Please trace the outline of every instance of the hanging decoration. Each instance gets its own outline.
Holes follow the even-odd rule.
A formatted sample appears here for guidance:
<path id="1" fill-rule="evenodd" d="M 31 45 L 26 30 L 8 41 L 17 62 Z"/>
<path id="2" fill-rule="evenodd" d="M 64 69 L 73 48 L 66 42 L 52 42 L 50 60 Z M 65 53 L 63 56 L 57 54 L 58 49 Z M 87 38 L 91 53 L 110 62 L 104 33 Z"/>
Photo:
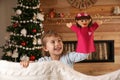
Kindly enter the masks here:
<path id="1" fill-rule="evenodd" d="M 19 8 L 17 11 L 16 9 L 16 14 L 19 15 L 23 14 L 22 13 L 22 12 Z"/>
<path id="2" fill-rule="evenodd" d="M 119 6 L 115 6 L 113 12 L 114 15 L 119 15 L 120 13 L 120 7 Z"/>
<path id="3" fill-rule="evenodd" d="M 76 8 L 81 9 L 86 9 L 94 5 L 97 1 L 98 0 L 67 0 L 70 5 Z"/>
<path id="4" fill-rule="evenodd" d="M 35 56 L 33 55 L 30 56 L 30 61 L 34 61 L 35 60 Z"/>
<path id="5" fill-rule="evenodd" d="M 42 44 L 41 39 L 38 39 L 38 44 L 41 45 Z"/>
<path id="6" fill-rule="evenodd" d="M 49 12 L 49 16 L 50 18 L 54 18 L 56 14 L 55 9 L 53 8 L 51 8 Z"/>
<path id="7" fill-rule="evenodd" d="M 16 60 L 18 57 L 18 50 L 16 49 L 13 51 L 12 58 L 16 59 L 15 60 L 15 62 L 18 60 Z"/>
<path id="8" fill-rule="evenodd" d="M 19 25 L 16 21 L 13 25 L 14 28 L 18 27 L 18 25 Z"/>
<path id="9" fill-rule="evenodd" d="M 21 44 L 22 46 L 26 46 L 26 42 L 22 41 Z"/>
<path id="10" fill-rule="evenodd" d="M 35 29 L 33 29 L 32 32 L 35 33 L 38 31 Z"/>
<path id="11" fill-rule="evenodd" d="M 42 21 L 44 21 L 44 15 L 40 13 L 37 13 L 36 18 Z"/>
<path id="12" fill-rule="evenodd" d="M 36 45 L 37 43 L 37 39 L 35 37 L 33 40 L 33 44 Z"/>
<path id="13" fill-rule="evenodd" d="M 12 56 L 12 52 L 11 51 L 7 51 L 9 52 L 6 52 L 6 56 Z"/>
<path id="14" fill-rule="evenodd" d="M 21 34 L 24 36 L 28 35 L 27 34 L 27 30 L 25 28 L 21 30 Z"/>

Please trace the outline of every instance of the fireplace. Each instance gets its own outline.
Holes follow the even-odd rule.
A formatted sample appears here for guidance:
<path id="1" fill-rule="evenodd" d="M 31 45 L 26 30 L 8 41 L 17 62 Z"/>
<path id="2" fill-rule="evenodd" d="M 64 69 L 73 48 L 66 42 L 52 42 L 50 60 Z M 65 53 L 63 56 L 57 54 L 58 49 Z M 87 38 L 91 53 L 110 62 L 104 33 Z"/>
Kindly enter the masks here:
<path id="1" fill-rule="evenodd" d="M 80 62 L 114 62 L 114 40 L 95 40 L 94 43 L 95 41 L 96 53 L 95 51 L 92 55 L 91 53 L 86 60 Z M 70 51 L 68 52 L 75 51 L 77 41 L 63 41 L 65 50 Z"/>

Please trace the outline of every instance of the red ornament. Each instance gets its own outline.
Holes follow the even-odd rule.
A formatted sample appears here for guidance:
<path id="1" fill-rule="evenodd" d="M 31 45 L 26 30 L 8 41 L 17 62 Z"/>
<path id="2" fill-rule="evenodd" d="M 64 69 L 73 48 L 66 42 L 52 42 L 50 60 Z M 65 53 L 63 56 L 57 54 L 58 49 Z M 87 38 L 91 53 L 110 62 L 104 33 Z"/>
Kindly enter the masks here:
<path id="1" fill-rule="evenodd" d="M 33 29 L 32 32 L 35 33 L 38 31 L 35 29 Z"/>
<path id="2" fill-rule="evenodd" d="M 22 42 L 21 44 L 22 46 L 26 46 L 26 42 Z"/>
<path id="3" fill-rule="evenodd" d="M 64 13 L 60 13 L 60 17 L 63 18 L 64 17 Z"/>
<path id="4" fill-rule="evenodd" d="M 49 16 L 50 18 L 54 18 L 55 16 L 55 11 L 53 7 L 51 10 L 50 8 Z"/>
<path id="5" fill-rule="evenodd" d="M 31 55 L 30 57 L 30 61 L 35 61 L 35 56 Z"/>
<path id="6" fill-rule="evenodd" d="M 13 26 L 14 28 L 18 26 L 19 24 L 18 23 L 14 23 Z"/>

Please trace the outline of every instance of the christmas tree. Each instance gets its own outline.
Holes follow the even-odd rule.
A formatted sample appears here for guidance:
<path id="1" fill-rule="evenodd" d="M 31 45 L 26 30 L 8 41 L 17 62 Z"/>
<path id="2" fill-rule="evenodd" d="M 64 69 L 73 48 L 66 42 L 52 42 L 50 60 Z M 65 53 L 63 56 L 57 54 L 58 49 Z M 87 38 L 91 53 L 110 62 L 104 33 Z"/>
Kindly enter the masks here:
<path id="1" fill-rule="evenodd" d="M 1 47 L 4 53 L 2 57 L 3 60 L 13 61 L 14 62 L 18 62 L 22 60 L 27 60 L 34 61 L 39 59 L 37 58 L 40 58 L 42 54 L 41 51 L 42 53 L 41 46 L 41 37 L 44 32 L 42 22 L 44 21 L 44 17 L 43 13 L 40 8 L 40 0 L 18 0 L 17 2 L 17 6 L 14 8 L 13 9 L 15 13 L 15 15 L 11 16 L 11 25 L 7 27 L 6 31 L 10 33 L 9 41 L 8 39 L 6 42 L 6 44 Z"/>

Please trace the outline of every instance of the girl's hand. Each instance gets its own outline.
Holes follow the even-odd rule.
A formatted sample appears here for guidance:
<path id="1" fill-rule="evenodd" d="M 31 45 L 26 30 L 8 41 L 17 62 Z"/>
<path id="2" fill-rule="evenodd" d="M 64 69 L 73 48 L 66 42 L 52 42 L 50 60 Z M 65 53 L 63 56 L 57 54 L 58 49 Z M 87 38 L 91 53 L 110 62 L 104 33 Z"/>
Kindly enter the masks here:
<path id="1" fill-rule="evenodd" d="M 20 64 L 21 65 L 26 68 L 29 66 L 29 61 L 21 61 Z"/>
<path id="2" fill-rule="evenodd" d="M 66 23 L 66 25 L 69 29 L 70 27 L 71 29 L 72 23 Z"/>

